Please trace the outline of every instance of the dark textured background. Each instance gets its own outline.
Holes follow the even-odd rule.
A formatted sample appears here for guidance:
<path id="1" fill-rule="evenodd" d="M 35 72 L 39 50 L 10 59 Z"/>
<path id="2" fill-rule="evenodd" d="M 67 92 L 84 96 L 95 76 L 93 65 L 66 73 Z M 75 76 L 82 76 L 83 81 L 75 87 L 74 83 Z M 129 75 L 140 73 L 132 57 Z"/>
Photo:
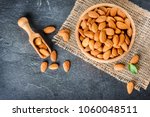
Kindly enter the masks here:
<path id="1" fill-rule="evenodd" d="M 48 25 L 55 25 L 58 30 L 69 14 L 74 4 L 75 0 L 0 0 L 0 99 L 150 99 L 150 86 L 146 91 L 142 90 L 140 92 L 134 91 L 132 95 L 129 96 L 126 91 L 126 85 L 115 79 L 102 71 L 99 70 L 77 57 L 62 49 L 57 46 L 52 46 L 57 50 L 58 54 L 58 62 L 61 66 L 59 70 L 53 71 L 47 70 L 45 74 L 40 73 L 40 64 L 42 61 L 34 51 L 28 41 L 28 37 L 26 33 L 21 29 L 17 25 L 17 21 L 19 17 L 24 16 L 28 17 L 32 25 L 36 31 L 42 32 L 41 29 Z M 67 74 L 63 71 L 62 64 L 65 59 L 71 60 L 72 66 L 70 72 Z M 150 4 L 149 0 L 131 0 L 135 3 L 146 9 L 150 10 Z M 51 41 L 53 35 L 45 37 L 48 41 Z"/>

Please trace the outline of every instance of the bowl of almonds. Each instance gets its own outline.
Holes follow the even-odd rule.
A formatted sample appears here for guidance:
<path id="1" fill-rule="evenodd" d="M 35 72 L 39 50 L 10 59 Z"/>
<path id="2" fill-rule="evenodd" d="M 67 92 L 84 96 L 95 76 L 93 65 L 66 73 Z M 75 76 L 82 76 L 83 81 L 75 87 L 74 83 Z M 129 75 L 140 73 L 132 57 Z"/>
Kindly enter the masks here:
<path id="1" fill-rule="evenodd" d="M 89 58 L 95 61 L 102 63 L 108 63 L 115 62 L 123 58 L 131 49 L 134 42 L 135 34 L 135 25 L 131 17 L 126 10 L 114 4 L 102 3 L 103 4 L 98 4 L 91 7 L 84 11 L 82 15 L 80 17 L 77 23 L 75 33 L 76 39 L 78 46 L 83 53 Z"/>

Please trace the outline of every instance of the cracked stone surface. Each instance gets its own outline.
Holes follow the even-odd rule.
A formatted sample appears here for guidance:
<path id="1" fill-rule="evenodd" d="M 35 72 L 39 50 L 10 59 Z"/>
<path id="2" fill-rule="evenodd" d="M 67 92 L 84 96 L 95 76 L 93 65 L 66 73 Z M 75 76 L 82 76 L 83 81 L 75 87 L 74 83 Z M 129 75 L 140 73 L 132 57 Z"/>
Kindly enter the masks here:
<path id="1" fill-rule="evenodd" d="M 22 16 L 26 16 L 29 18 L 32 28 L 36 31 L 41 33 L 44 26 L 50 25 L 54 25 L 59 29 L 69 14 L 76 0 L 0 0 L 0 99 L 50 99 L 114 99 L 150 99 L 150 86 L 145 92 L 142 88 L 140 92 L 134 91 L 132 95 L 129 96 L 126 91 L 126 85 L 115 79 L 109 75 L 99 70 L 77 57 L 66 51 L 62 49 L 57 46 L 53 45 L 53 49 L 56 49 L 58 53 L 58 63 L 60 64 L 60 68 L 56 71 L 51 71 L 49 70 L 45 73 L 40 73 L 40 64 L 43 60 L 40 59 L 31 46 L 28 41 L 28 36 L 25 31 L 19 28 L 17 24 L 17 20 Z M 150 10 L 150 2 L 146 0 L 131 0 L 135 3 L 148 10 Z M 66 73 L 63 71 L 62 64 L 68 58 L 72 63 L 70 72 Z M 55 33 L 49 36 L 43 35 L 46 40 L 51 43 L 52 38 Z M 50 63 L 50 59 L 45 59 L 48 60 Z"/>

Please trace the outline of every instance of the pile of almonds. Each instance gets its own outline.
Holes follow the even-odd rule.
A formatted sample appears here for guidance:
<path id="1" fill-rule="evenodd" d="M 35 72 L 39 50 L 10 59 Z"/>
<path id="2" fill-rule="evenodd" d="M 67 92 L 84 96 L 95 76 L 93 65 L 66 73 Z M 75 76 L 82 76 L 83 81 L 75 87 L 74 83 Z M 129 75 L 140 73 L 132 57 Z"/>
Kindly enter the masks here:
<path id="1" fill-rule="evenodd" d="M 104 60 L 112 59 L 117 57 L 121 55 L 125 52 L 127 51 L 131 41 L 133 30 L 132 32 L 131 22 L 124 12 L 120 9 L 115 7 L 99 7 L 90 11 L 81 18 L 82 19 L 78 30 L 79 34 L 79 38 L 84 49 L 84 51 L 88 53 L 97 58 Z"/>
<path id="2" fill-rule="evenodd" d="M 50 53 L 46 45 L 43 43 L 41 38 L 39 37 L 35 39 L 34 42 L 35 45 L 38 49 L 41 54 L 42 54 L 46 59 L 49 55 L 52 62 L 49 66 L 49 68 L 48 66 L 48 62 L 45 61 L 41 63 L 41 68 L 40 66 L 41 72 L 45 72 L 47 70 L 48 67 L 51 71 L 52 70 L 57 70 L 59 68 L 59 64 L 57 62 L 56 64 L 57 58 L 57 54 L 56 50 L 54 50 L 51 52 Z M 66 29 L 64 29 L 60 31 L 59 32 L 63 38 L 65 40 L 63 41 L 68 41 L 70 37 L 70 30 Z M 49 26 L 43 29 L 43 31 L 47 34 L 53 33 L 55 31 L 55 27 L 53 26 Z M 65 60 L 67 61 L 64 61 L 63 66 L 65 72 L 69 72 L 71 64 L 69 60 Z M 66 35 L 64 34 L 65 32 L 66 34 Z"/>

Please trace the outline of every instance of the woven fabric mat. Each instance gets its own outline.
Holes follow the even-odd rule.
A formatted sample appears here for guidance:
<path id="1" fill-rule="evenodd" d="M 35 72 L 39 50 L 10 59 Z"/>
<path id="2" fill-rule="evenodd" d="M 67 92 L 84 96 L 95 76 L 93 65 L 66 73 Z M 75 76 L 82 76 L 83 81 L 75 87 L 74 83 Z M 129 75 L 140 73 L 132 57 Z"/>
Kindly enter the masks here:
<path id="1" fill-rule="evenodd" d="M 149 34 L 150 28 L 150 12 L 141 8 L 133 3 L 127 0 L 77 0 L 74 7 L 71 12 L 67 19 L 64 23 L 61 28 L 69 28 L 71 31 L 71 35 L 70 39 L 68 43 L 65 43 L 62 39 L 62 38 L 57 35 L 54 36 L 54 42 L 59 46 L 70 52 L 75 55 L 94 66 L 103 71 L 111 75 L 117 79 L 125 83 L 126 83 L 131 80 L 134 80 L 136 83 L 135 89 L 140 90 L 140 88 L 146 89 L 148 87 L 150 80 L 150 33 Z M 104 64 L 98 63 L 94 61 L 87 58 L 80 50 L 76 42 L 75 35 L 75 30 L 76 24 L 81 14 L 89 7 L 99 3 L 112 3 L 122 7 L 123 8 L 128 11 L 128 12 L 132 17 L 135 23 L 136 29 L 136 35 L 135 42 L 131 50 L 128 55 L 118 62 L 126 63 L 130 60 L 133 55 L 138 53 L 140 55 L 139 70 L 138 74 L 134 75 L 130 73 L 127 69 L 120 72 L 116 71 L 114 71 L 113 66 L 115 63 Z"/>

